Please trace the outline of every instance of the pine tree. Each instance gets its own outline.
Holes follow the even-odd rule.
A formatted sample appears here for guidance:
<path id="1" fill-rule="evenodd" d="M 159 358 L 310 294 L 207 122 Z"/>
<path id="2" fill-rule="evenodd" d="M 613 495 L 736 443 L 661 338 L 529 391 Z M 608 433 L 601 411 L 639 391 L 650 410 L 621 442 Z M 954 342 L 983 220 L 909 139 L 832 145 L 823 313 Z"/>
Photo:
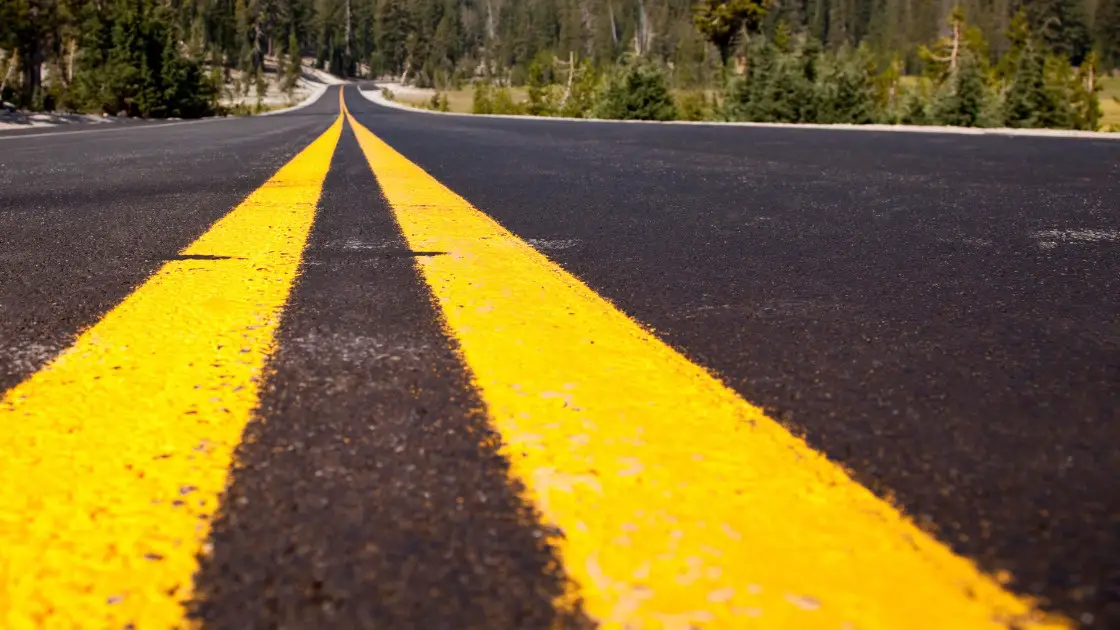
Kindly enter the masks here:
<path id="1" fill-rule="evenodd" d="M 1006 52 L 999 60 L 996 67 L 997 77 L 1006 85 L 1010 83 L 1018 70 L 1022 56 L 1027 53 L 1028 48 L 1031 44 L 1032 36 L 1030 25 L 1025 12 L 1019 9 L 1010 21 L 1006 34 L 1009 46 Z"/>
<path id="2" fill-rule="evenodd" d="M 1120 0 L 1099 0 L 1094 21 L 1095 31 L 1095 37 L 1100 55 L 1099 61 L 1102 69 L 1109 69 L 1120 68 Z"/>
<path id="3" fill-rule="evenodd" d="M 284 84 L 284 88 L 287 93 L 291 95 L 302 75 L 302 59 L 300 46 L 295 31 L 290 31 L 286 52 L 288 58 L 288 62 L 285 69 Z"/>
<path id="4" fill-rule="evenodd" d="M 1080 78 L 1063 58 L 1043 50 L 1043 43 L 1031 40 L 1022 54 L 1014 76 L 1005 98 L 1003 110 L 1004 123 L 1010 127 L 1030 127 L 1071 128 L 1089 124 L 1093 118 L 1093 112 L 1089 110 L 1094 99 L 1088 95 L 1080 95 Z M 1080 118 L 1074 106 L 1078 101 L 1085 108 Z"/>
<path id="5" fill-rule="evenodd" d="M 924 65 L 923 75 L 940 83 L 947 80 L 958 68 L 965 53 L 970 52 L 974 60 L 980 63 L 986 68 L 988 61 L 988 51 L 987 42 L 981 30 L 967 22 L 965 11 L 962 6 L 956 5 L 947 17 L 946 23 L 949 28 L 949 35 L 938 39 L 932 46 L 919 46 L 918 53 Z"/>
<path id="6" fill-rule="evenodd" d="M 1024 5 L 1033 32 L 1038 35 L 1048 48 L 1058 54 L 1066 57 L 1074 65 L 1079 65 L 1089 51 L 1092 41 L 1088 26 L 1088 21 L 1082 0 L 1033 0 Z"/>
<path id="7" fill-rule="evenodd" d="M 1090 52 L 1078 69 L 1075 83 L 1072 87 L 1073 95 L 1072 104 L 1074 112 L 1073 125 L 1076 129 L 1095 131 L 1100 127 L 1102 114 L 1099 98 L 1101 87 L 1099 80 L 1098 60 L 1096 52 Z"/>
<path id="8" fill-rule="evenodd" d="M 878 106 L 878 90 L 875 80 L 875 66 L 868 50 L 861 48 L 856 50 L 844 49 L 834 58 L 822 78 L 818 96 L 819 108 L 818 121 L 824 123 L 839 123 L 868 124 L 873 122 L 879 117 Z"/>
<path id="9" fill-rule="evenodd" d="M 585 58 L 579 61 L 572 79 L 570 92 L 560 106 L 560 116 L 580 118 L 587 116 L 594 106 L 600 78 L 596 69 L 590 60 Z"/>
<path id="10" fill-rule="evenodd" d="M 1038 126 L 1038 113 L 1047 97 L 1043 71 L 1043 57 L 1035 43 L 1027 38 L 1016 52 L 1016 61 L 1013 73 L 1010 77 L 1010 84 L 1005 96 L 1002 111 L 1004 124 L 1009 127 L 1026 128 Z"/>
<path id="11" fill-rule="evenodd" d="M 758 0 L 700 0 L 696 5 L 694 11 L 694 22 L 697 28 L 718 50 L 724 65 L 728 61 L 735 39 L 744 33 L 756 31 L 766 13 L 766 2 Z"/>
<path id="12" fill-rule="evenodd" d="M 677 110 L 669 89 L 668 82 L 662 69 L 650 62 L 638 59 L 630 59 L 625 61 L 609 74 L 594 109 L 596 117 L 609 119 L 628 120 L 672 120 L 677 118 Z"/>
<path id="13" fill-rule="evenodd" d="M 778 52 L 774 44 L 764 37 L 757 37 L 748 45 L 746 73 L 729 81 L 725 101 L 725 115 L 729 120 L 765 122 L 775 122 L 776 114 L 771 87 L 774 77 L 779 76 Z"/>
<path id="14" fill-rule="evenodd" d="M 899 112 L 897 116 L 897 123 L 911 125 L 930 125 L 935 123 L 931 112 L 932 94 L 931 81 L 920 77 L 916 83 L 904 89 L 900 101 Z"/>
<path id="15" fill-rule="evenodd" d="M 403 75 L 405 69 L 405 65 L 408 60 L 408 42 L 409 34 L 412 30 L 411 17 L 400 0 L 379 0 L 375 15 L 375 28 L 380 50 L 380 57 L 382 65 L 381 71 L 397 76 Z"/>
<path id="16" fill-rule="evenodd" d="M 1045 56 L 1043 67 L 1043 77 L 1044 97 L 1037 113 L 1037 121 L 1039 126 L 1047 128 L 1074 128 L 1077 121 L 1074 106 L 1075 93 L 1078 87 L 1077 75 L 1065 57 L 1051 53 Z"/>
<path id="17" fill-rule="evenodd" d="M 491 95 L 491 86 L 489 82 L 485 81 L 479 81 L 474 86 L 472 104 L 472 112 L 475 114 L 490 114 L 494 113 Z"/>
<path id="18" fill-rule="evenodd" d="M 932 118 L 938 124 L 970 127 L 989 126 L 992 122 L 987 114 L 993 97 L 988 81 L 986 63 L 969 49 L 965 49 L 958 61 L 957 67 L 942 84 L 932 109 Z"/>
<path id="19" fill-rule="evenodd" d="M 555 113 L 556 107 L 550 81 L 551 66 L 549 55 L 542 52 L 536 55 L 528 70 L 526 82 L 527 94 L 527 113 L 536 116 L 550 116 Z"/>

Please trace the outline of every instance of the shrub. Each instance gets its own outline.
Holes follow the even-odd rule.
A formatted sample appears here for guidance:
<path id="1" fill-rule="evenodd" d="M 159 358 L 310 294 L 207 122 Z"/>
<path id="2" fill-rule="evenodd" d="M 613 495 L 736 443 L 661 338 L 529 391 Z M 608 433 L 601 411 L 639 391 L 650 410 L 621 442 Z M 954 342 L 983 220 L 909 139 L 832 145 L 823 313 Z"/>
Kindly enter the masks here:
<path id="1" fill-rule="evenodd" d="M 491 85 L 487 82 L 477 82 L 474 87 L 472 102 L 472 112 L 475 114 L 493 114 L 493 105 L 491 93 Z"/>
<path id="2" fill-rule="evenodd" d="M 713 104 L 709 102 L 707 95 L 702 91 L 688 91 L 678 96 L 677 101 L 680 119 L 687 121 L 702 121 L 713 119 L 714 109 Z"/>
<path id="3" fill-rule="evenodd" d="M 662 69 L 653 63 L 642 60 L 625 60 L 613 69 L 607 76 L 601 88 L 593 110 L 594 115 L 599 118 L 623 120 L 656 120 L 665 121 L 677 118 L 677 109 L 669 89 L 666 77 Z"/>

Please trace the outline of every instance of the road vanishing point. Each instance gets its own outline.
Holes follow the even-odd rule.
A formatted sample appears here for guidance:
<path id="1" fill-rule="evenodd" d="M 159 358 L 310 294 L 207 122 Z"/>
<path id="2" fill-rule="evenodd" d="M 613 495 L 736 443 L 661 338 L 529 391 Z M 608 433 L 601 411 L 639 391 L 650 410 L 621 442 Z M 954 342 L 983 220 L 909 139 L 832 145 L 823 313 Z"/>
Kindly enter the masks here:
<path id="1" fill-rule="evenodd" d="M 273 116 L 0 135 L 0 629 L 652 629 L 749 628 L 1001 630 L 1120 627 L 1120 143 L 1106 140 L 559 121 L 433 115 L 378 106 L 351 85 L 331 88 L 310 106 Z"/>

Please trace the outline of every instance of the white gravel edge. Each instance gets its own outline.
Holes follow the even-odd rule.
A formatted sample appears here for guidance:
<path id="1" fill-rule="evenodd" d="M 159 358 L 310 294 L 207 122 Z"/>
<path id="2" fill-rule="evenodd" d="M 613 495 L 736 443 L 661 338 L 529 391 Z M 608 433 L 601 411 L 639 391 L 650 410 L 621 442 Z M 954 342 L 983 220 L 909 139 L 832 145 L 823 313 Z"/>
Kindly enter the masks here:
<path id="1" fill-rule="evenodd" d="M 272 110 L 258 114 L 254 116 L 268 116 L 295 111 L 309 106 L 315 103 L 328 89 L 331 86 L 327 84 L 318 84 L 304 100 L 297 104 L 283 109 L 276 110 Z"/>
<path id="2" fill-rule="evenodd" d="M 379 88 L 372 91 L 358 89 L 366 99 L 382 106 L 424 114 L 448 116 L 494 118 L 501 119 L 557 121 L 591 123 L 734 127 L 863 131 L 967 135 L 977 136 L 992 135 L 997 136 L 1071 138 L 1120 141 L 1120 133 L 1048 129 L 973 128 L 963 127 L 871 124 L 867 125 L 842 124 L 733 122 L 691 121 L 626 121 L 582 118 L 544 117 L 488 114 L 471 114 L 439 111 L 417 108 L 384 98 Z"/>
<path id="3" fill-rule="evenodd" d="M 316 102 L 326 92 L 330 85 L 321 84 L 303 101 L 291 107 L 247 116 L 216 116 L 187 120 L 175 120 L 156 124 L 146 125 L 114 126 L 102 126 L 98 123 L 79 123 L 83 127 L 90 125 L 99 125 L 96 129 L 85 128 L 63 131 L 48 130 L 43 133 L 7 135 L 0 133 L 0 141 L 26 139 L 53 136 L 62 136 L 112 131 L 132 131 L 145 129 L 233 120 L 241 118 L 251 118 L 285 113 L 305 108 Z"/>

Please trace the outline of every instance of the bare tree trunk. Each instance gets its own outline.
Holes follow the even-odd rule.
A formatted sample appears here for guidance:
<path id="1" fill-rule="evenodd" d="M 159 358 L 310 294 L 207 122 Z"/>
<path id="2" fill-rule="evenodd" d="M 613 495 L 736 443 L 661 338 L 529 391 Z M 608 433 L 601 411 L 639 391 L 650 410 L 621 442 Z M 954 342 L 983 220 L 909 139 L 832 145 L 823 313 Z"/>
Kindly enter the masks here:
<path id="1" fill-rule="evenodd" d="M 635 51 L 638 56 L 643 56 L 648 50 L 649 39 L 648 34 L 648 20 L 644 0 L 638 0 L 639 14 L 639 21 L 637 31 L 635 35 Z"/>
<path id="2" fill-rule="evenodd" d="M 487 17 L 486 28 L 487 36 L 491 42 L 496 38 L 496 27 L 493 8 L 491 0 L 487 0 L 486 6 L 487 8 Z"/>
<path id="3" fill-rule="evenodd" d="M 346 22 L 345 31 L 345 48 L 346 64 L 349 64 L 351 56 L 351 5 L 350 0 L 346 0 L 345 5 L 345 18 Z M 344 68 L 344 72 L 348 72 L 350 68 Z"/>
<path id="4" fill-rule="evenodd" d="M 613 44 L 617 47 L 619 39 L 613 7 L 613 1 L 608 0 L 609 20 L 611 33 Z"/>
<path id="5" fill-rule="evenodd" d="M 583 33 L 594 33 L 595 23 L 596 25 L 595 13 L 591 8 L 592 0 L 580 0 L 579 6 L 581 21 L 581 29 Z M 589 56 L 593 55 L 594 45 L 594 38 L 589 36 L 584 38 L 583 43 L 583 53 Z"/>
<path id="6" fill-rule="evenodd" d="M 571 94 L 575 69 L 576 68 L 574 56 L 574 52 L 569 51 L 569 59 L 568 63 L 569 67 L 569 73 L 565 90 L 559 105 L 559 109 L 562 111 Z"/>
<path id="7" fill-rule="evenodd" d="M 259 15 L 254 24 L 253 51 L 253 67 L 254 71 L 261 69 L 263 66 L 263 60 L 261 48 L 261 31 L 260 18 Z"/>
<path id="8" fill-rule="evenodd" d="M 959 20 L 954 20 L 953 25 L 953 40 L 950 61 L 950 73 L 954 73 L 957 68 L 958 58 L 960 43 L 960 27 L 961 25 Z"/>
<path id="9" fill-rule="evenodd" d="M 76 39 L 70 39 L 67 44 L 67 85 L 71 84 L 73 81 L 77 44 Z"/>

